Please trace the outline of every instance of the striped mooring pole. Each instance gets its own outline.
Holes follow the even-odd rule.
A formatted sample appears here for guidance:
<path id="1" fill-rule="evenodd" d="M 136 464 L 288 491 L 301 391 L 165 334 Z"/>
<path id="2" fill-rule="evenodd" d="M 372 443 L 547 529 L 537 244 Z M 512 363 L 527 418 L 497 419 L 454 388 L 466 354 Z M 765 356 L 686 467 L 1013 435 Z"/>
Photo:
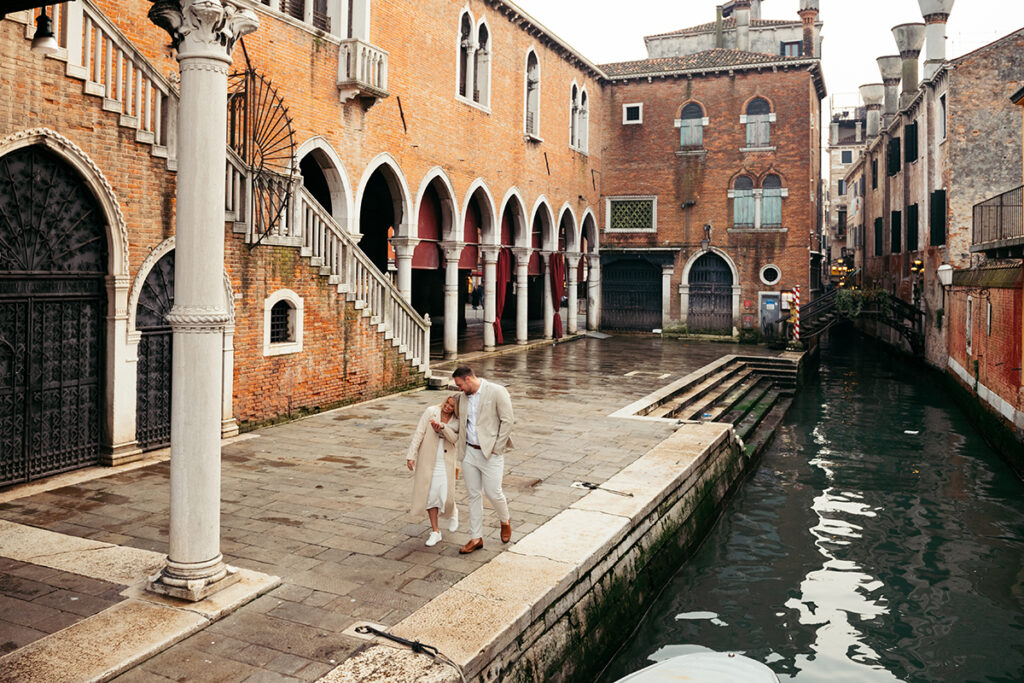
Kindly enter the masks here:
<path id="1" fill-rule="evenodd" d="M 798 285 L 794 287 L 795 320 L 793 330 L 794 340 L 799 341 L 800 339 L 800 289 Z"/>

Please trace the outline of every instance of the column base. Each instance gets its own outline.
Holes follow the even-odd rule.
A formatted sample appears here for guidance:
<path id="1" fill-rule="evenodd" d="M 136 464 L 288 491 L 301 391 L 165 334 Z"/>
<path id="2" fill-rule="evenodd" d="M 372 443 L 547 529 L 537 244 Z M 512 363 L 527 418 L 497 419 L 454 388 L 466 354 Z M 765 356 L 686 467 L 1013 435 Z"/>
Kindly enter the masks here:
<path id="1" fill-rule="evenodd" d="M 117 466 L 133 462 L 142 459 L 145 455 L 135 440 L 124 444 L 113 445 L 109 446 L 109 450 L 100 456 L 100 460 L 103 465 L 110 466 Z"/>
<path id="2" fill-rule="evenodd" d="M 180 565 L 169 560 L 159 574 L 150 577 L 147 589 L 152 592 L 192 602 L 198 602 L 237 582 L 241 578 L 238 570 L 223 563 L 219 555 L 213 563 L 203 563 L 194 567 L 190 565 Z M 196 576 L 199 567 L 210 574 L 207 576 Z"/>
<path id="3" fill-rule="evenodd" d="M 239 428 L 237 420 L 234 418 L 227 420 L 222 420 L 221 427 L 221 438 L 224 439 L 236 436 L 239 434 Z"/>
<path id="4" fill-rule="evenodd" d="M 516 340 L 516 344 L 519 345 L 523 346 L 528 344 L 529 343 L 528 340 Z"/>
<path id="5" fill-rule="evenodd" d="M 486 352 L 490 352 L 495 350 L 496 346 L 494 345 L 485 345 L 482 349 Z"/>

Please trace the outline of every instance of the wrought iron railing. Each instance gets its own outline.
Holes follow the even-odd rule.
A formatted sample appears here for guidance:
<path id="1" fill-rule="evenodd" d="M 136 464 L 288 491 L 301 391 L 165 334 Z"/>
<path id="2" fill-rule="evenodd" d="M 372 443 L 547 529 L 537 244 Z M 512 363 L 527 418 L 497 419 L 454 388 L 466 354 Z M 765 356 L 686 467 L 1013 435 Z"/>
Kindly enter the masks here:
<path id="1" fill-rule="evenodd" d="M 972 241 L 974 245 L 980 245 L 1024 238 L 1024 210 L 1022 210 L 1022 199 L 1024 199 L 1024 185 L 996 196 L 973 206 L 973 230 Z"/>

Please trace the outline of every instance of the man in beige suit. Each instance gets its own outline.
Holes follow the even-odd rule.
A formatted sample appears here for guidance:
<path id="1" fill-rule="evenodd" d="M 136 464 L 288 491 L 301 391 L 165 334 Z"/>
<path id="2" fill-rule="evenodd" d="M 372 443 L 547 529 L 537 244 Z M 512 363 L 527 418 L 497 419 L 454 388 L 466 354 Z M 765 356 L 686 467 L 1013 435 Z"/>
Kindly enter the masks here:
<path id="1" fill-rule="evenodd" d="M 503 386 L 478 377 L 469 366 L 460 366 L 453 373 L 455 384 L 462 393 L 459 398 L 459 429 L 457 458 L 461 461 L 469 497 L 470 529 L 471 540 L 458 551 L 464 555 L 483 547 L 482 533 L 483 495 L 487 496 L 498 515 L 500 523 L 500 539 L 507 544 L 512 536 L 508 505 L 501 486 L 504 468 L 504 452 L 512 448 L 511 435 L 514 419 L 510 396 Z"/>

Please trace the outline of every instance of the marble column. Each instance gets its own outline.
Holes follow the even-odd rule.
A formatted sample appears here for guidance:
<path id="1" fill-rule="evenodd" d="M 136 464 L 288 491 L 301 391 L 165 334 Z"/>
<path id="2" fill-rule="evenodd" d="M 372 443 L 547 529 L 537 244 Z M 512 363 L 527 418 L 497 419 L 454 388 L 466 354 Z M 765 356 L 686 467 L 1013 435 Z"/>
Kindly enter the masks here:
<path id="1" fill-rule="evenodd" d="M 443 245 L 445 262 L 444 309 L 444 321 L 443 342 L 444 358 L 448 360 L 455 359 L 458 355 L 459 285 L 459 260 L 463 246 L 448 243 Z"/>
<path id="2" fill-rule="evenodd" d="M 578 278 L 578 269 L 581 256 L 579 253 L 567 253 L 566 258 L 567 278 L 568 282 L 567 287 L 567 310 L 566 333 L 572 335 L 578 333 L 578 298 L 577 294 Z"/>
<path id="3" fill-rule="evenodd" d="M 415 248 L 420 240 L 413 238 L 393 238 L 391 242 L 395 250 L 397 271 L 397 287 L 402 298 L 407 302 L 411 303 L 412 276 L 412 259 Z"/>
<path id="4" fill-rule="evenodd" d="M 528 269 L 531 250 L 527 248 L 518 248 L 513 251 L 516 258 L 516 343 L 520 345 L 528 344 Z"/>
<path id="5" fill-rule="evenodd" d="M 548 340 L 553 339 L 553 327 L 554 305 L 552 301 L 551 270 L 551 259 L 554 252 L 541 252 L 542 261 L 543 283 L 543 331 L 544 339 Z"/>
<path id="6" fill-rule="evenodd" d="M 239 38 L 258 29 L 256 14 L 216 0 L 157 0 L 148 14 L 152 21 L 169 32 L 181 70 L 178 128 L 178 159 L 176 213 L 175 303 L 168 317 L 173 333 L 174 349 L 172 375 L 169 554 L 164 568 L 150 580 L 149 590 L 196 602 L 237 580 L 237 573 L 225 564 L 220 550 L 220 456 L 222 417 L 223 346 L 225 329 L 231 321 L 224 297 L 224 218 L 227 82 L 233 47 Z"/>
<path id="7" fill-rule="evenodd" d="M 600 256 L 597 254 L 590 254 L 587 258 L 589 259 L 588 280 L 587 325 L 587 329 L 597 331 L 600 327 L 601 293 L 601 271 Z"/>
<path id="8" fill-rule="evenodd" d="M 484 318 L 483 341 L 485 351 L 489 351 L 495 348 L 496 339 L 493 324 L 496 317 L 496 269 L 499 247 L 481 247 L 484 263 L 483 281 L 484 291 Z"/>
<path id="9" fill-rule="evenodd" d="M 662 266 L 662 327 L 663 329 L 669 325 L 672 317 L 671 304 L 671 279 L 674 272 L 673 265 Z"/>

